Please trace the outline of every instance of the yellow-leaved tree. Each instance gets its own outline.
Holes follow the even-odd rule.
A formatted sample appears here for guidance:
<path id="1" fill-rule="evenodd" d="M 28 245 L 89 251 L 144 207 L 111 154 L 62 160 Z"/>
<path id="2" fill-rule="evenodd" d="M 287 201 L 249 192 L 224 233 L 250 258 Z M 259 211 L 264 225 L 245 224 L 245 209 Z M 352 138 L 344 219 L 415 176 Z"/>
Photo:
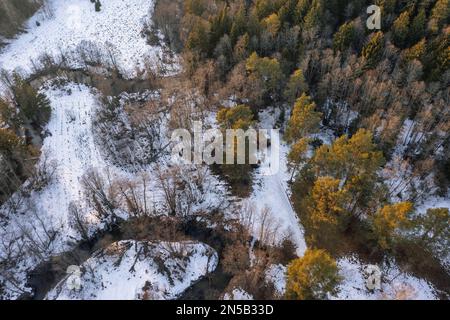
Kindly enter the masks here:
<path id="1" fill-rule="evenodd" d="M 251 110 L 248 106 L 244 105 L 238 105 L 231 108 L 223 108 L 218 112 L 217 117 L 217 121 L 223 129 L 241 129 L 246 130 L 256 122 L 253 120 L 254 116 Z"/>
<path id="2" fill-rule="evenodd" d="M 345 217 L 347 213 L 346 206 L 348 202 L 349 195 L 346 189 L 340 187 L 340 180 L 327 176 L 325 177 L 319 177 L 315 183 L 310 194 L 310 204 L 308 207 L 308 218 L 312 223 L 313 226 L 317 226 L 322 223 L 337 225 L 340 220 Z"/>
<path id="3" fill-rule="evenodd" d="M 307 138 L 303 138 L 299 140 L 292 146 L 287 158 L 287 166 L 291 172 L 291 176 L 290 181 L 292 182 L 293 177 L 297 174 L 302 165 L 308 160 L 307 155 L 310 140 Z"/>
<path id="4" fill-rule="evenodd" d="M 410 215 L 413 209 L 413 204 L 409 202 L 402 202 L 384 206 L 372 217 L 373 228 L 379 244 L 382 249 L 390 249 L 398 234 L 401 229 L 411 226 L 411 222 Z"/>
<path id="5" fill-rule="evenodd" d="M 288 126 L 286 132 L 286 140 L 289 142 L 293 142 L 305 137 L 310 134 L 318 132 L 322 116 L 322 113 L 315 111 L 317 105 L 312 101 L 310 97 L 303 93 L 300 98 L 298 98 L 294 106 L 291 117 L 288 123 Z"/>
<path id="6" fill-rule="evenodd" d="M 272 14 L 263 20 L 263 24 L 267 31 L 274 37 L 275 37 L 280 29 L 281 25 L 280 19 L 276 13 L 274 13 Z"/>
<path id="7" fill-rule="evenodd" d="M 259 83 L 261 84 L 263 99 L 269 101 L 275 101 L 279 99 L 279 94 L 284 83 L 284 75 L 282 71 L 281 66 L 279 62 L 276 58 L 260 57 L 254 51 L 246 61 L 246 69 L 249 74 L 249 81 Z"/>
<path id="8" fill-rule="evenodd" d="M 349 215 L 356 218 L 373 207 L 376 207 L 371 203 L 383 192 L 378 192 L 377 177 L 377 171 L 384 163 L 384 158 L 382 152 L 378 151 L 373 139 L 372 133 L 364 129 L 360 129 L 350 138 L 345 135 L 339 138 L 331 145 L 322 145 L 316 152 L 312 160 L 314 170 L 317 177 L 328 176 L 333 178 L 339 180 L 339 185 L 341 190 L 345 189 L 348 193 L 347 204 Z"/>
<path id="9" fill-rule="evenodd" d="M 301 69 L 297 69 L 290 77 L 285 89 L 284 94 L 285 99 L 290 103 L 294 103 L 301 95 L 309 90 L 303 73 Z"/>
<path id="10" fill-rule="evenodd" d="M 312 249 L 308 249 L 303 257 L 293 260 L 289 265 L 287 271 L 286 298 L 291 299 L 302 300 L 325 299 L 330 295 L 337 293 L 341 278 L 338 272 L 338 268 L 335 260 L 324 250 Z"/>
<path id="11" fill-rule="evenodd" d="M 317 150 L 313 159 L 315 165 L 317 176 L 329 175 L 342 180 L 344 185 L 350 179 L 355 176 L 367 175 L 373 177 L 378 169 L 384 164 L 384 158 L 382 152 L 377 150 L 376 146 L 373 141 L 373 136 L 371 132 L 364 129 L 360 129 L 350 138 L 346 135 L 340 137 L 331 145 L 323 145 Z"/>

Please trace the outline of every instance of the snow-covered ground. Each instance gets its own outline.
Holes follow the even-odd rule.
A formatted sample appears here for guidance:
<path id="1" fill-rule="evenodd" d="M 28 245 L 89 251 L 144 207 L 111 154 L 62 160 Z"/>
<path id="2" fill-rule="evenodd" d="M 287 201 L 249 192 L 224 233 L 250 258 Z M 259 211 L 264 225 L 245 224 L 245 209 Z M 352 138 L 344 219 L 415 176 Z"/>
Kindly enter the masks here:
<path id="1" fill-rule="evenodd" d="M 419 279 L 407 273 L 400 271 L 397 265 L 391 261 L 389 265 L 385 264 L 380 266 L 381 276 L 381 288 L 377 289 L 372 292 L 367 289 L 366 284 L 367 278 L 365 270 L 367 266 L 356 257 L 345 257 L 337 260 L 337 264 L 339 269 L 339 273 L 342 278 L 342 283 L 338 288 L 339 292 L 335 295 L 328 298 L 335 300 L 377 300 L 386 299 L 409 300 L 432 300 L 437 299 L 434 287 L 423 279 Z M 286 286 L 286 267 L 279 265 L 273 265 L 267 270 L 266 277 L 267 281 L 273 283 L 278 295 L 283 297 Z"/>
<path id="2" fill-rule="evenodd" d="M 93 2 L 86 0 L 47 0 L 49 10 L 52 14 L 47 14 L 48 10 L 40 10 L 27 22 L 26 33 L 21 34 L 2 50 L 0 54 L 0 67 L 10 71 L 18 69 L 27 74 L 31 71 L 32 61 L 36 61 L 42 54 L 49 54 L 54 57 L 62 53 L 69 54 L 82 43 L 89 49 L 93 49 L 94 46 L 112 53 L 121 69 L 126 75 L 135 76 L 137 68 L 143 68 L 145 61 L 155 63 L 162 54 L 162 48 L 148 45 L 145 38 L 141 34 L 146 20 L 152 12 L 154 4 L 154 0 L 112 0 L 102 1 L 101 12 L 96 12 Z"/>
<path id="3" fill-rule="evenodd" d="M 445 197 L 434 196 L 424 200 L 416 209 L 419 214 L 426 214 L 426 213 L 428 209 L 441 208 L 449 208 L 450 210 L 450 192 L 449 190 L 449 194 Z"/>
<path id="4" fill-rule="evenodd" d="M 269 175 L 258 172 L 255 174 L 254 189 L 250 199 L 255 205 L 257 210 L 257 221 L 260 221 L 255 226 L 254 234 L 259 235 L 265 207 L 269 209 L 269 215 L 266 222 L 276 233 L 276 240 L 280 241 L 288 237 L 297 247 L 296 253 L 302 257 L 306 249 L 306 244 L 304 236 L 304 232 L 297 215 L 293 208 L 289 198 L 288 190 L 289 192 L 288 182 L 290 178 L 286 165 L 286 159 L 289 148 L 285 145 L 281 145 L 280 150 L 280 167 L 278 172 Z"/>
<path id="5" fill-rule="evenodd" d="M 419 136 L 412 133 L 417 124 L 413 121 L 406 119 L 398 136 L 396 146 L 393 151 L 392 158 L 379 173 L 380 177 L 384 180 L 384 184 L 388 187 L 390 199 L 394 202 L 406 201 L 412 198 L 414 194 L 418 195 L 418 199 L 415 199 L 415 202 L 424 198 L 428 195 L 435 193 L 437 189 L 434 180 L 434 172 L 430 171 L 426 174 L 419 177 L 414 172 L 412 164 L 405 160 L 405 153 L 408 147 L 415 146 Z"/>
<path id="6" fill-rule="evenodd" d="M 252 295 L 251 295 L 245 291 L 240 288 L 235 288 L 237 289 L 233 289 L 231 293 L 226 293 L 223 298 L 223 300 L 238 300 L 242 301 L 249 300 L 254 300 Z"/>
<path id="7" fill-rule="evenodd" d="M 75 203 L 83 208 L 82 213 L 86 222 L 96 229 L 100 228 L 99 223 L 95 215 L 90 213 L 88 208 L 82 200 L 84 198 L 81 183 L 82 176 L 91 168 L 96 168 L 105 171 L 107 166 L 96 147 L 92 133 L 92 116 L 98 104 L 95 96 L 87 86 L 70 84 L 62 88 L 48 88 L 41 91 L 46 94 L 50 101 L 52 109 L 51 118 L 46 129 L 48 135 L 44 140 L 41 157 L 38 163 L 38 167 L 47 166 L 49 172 L 53 172 L 50 181 L 40 190 L 33 190 L 28 198 L 16 193 L 9 201 L 3 205 L 0 210 L 10 221 L 0 229 L 0 236 L 5 239 L 17 239 L 27 247 L 34 247 L 36 241 L 45 251 L 37 255 L 33 254 L 33 250 L 26 250 L 17 262 L 15 275 L 21 279 L 19 286 L 24 287 L 25 273 L 29 271 L 43 260 L 51 256 L 69 250 L 80 237 L 70 220 L 69 209 L 69 204 Z M 15 199 L 24 199 L 16 203 Z"/>
<path id="8" fill-rule="evenodd" d="M 97 252 L 80 267 L 81 274 L 70 274 L 48 293 L 47 299 L 72 300 L 126 300 L 139 299 L 166 300 L 175 298 L 190 286 L 194 282 L 208 273 L 214 271 L 218 263 L 218 255 L 212 248 L 204 244 L 193 242 L 153 242 L 121 241 Z M 79 279 L 72 280 L 79 275 Z"/>
<path id="9" fill-rule="evenodd" d="M 392 262 L 388 265 L 379 266 L 381 273 L 381 290 L 376 290 L 373 292 L 369 292 L 366 287 L 365 269 L 368 265 L 364 265 L 357 257 L 346 257 L 338 260 L 338 265 L 343 281 L 339 288 L 340 292 L 332 299 L 349 300 L 373 300 L 386 299 L 409 300 L 432 300 L 436 299 L 435 290 L 432 285 L 422 279 L 420 279 L 399 270 L 398 266 Z"/>
<path id="10" fill-rule="evenodd" d="M 288 182 L 290 177 L 287 167 L 287 155 L 289 151 L 289 147 L 282 142 L 280 137 L 279 141 L 272 141 L 273 146 L 279 144 L 279 165 L 261 166 L 255 174 L 254 189 L 250 199 L 255 205 L 257 209 L 257 214 L 261 215 L 265 208 L 270 209 L 268 218 L 270 226 L 276 230 L 277 241 L 287 237 L 294 242 L 297 247 L 297 254 L 302 257 L 306 249 L 306 245 L 303 228 L 290 202 Z M 268 112 L 260 113 L 261 125 L 262 129 L 270 129 L 274 128 L 275 120 L 275 116 Z M 255 225 L 254 235 L 260 234 L 260 223 Z M 261 216 L 257 218 L 261 222 Z"/>
<path id="11" fill-rule="evenodd" d="M 267 269 L 266 274 L 266 280 L 268 283 L 272 283 L 274 287 L 276 295 L 281 298 L 283 297 L 286 289 L 286 273 L 287 269 L 286 266 L 284 266 L 280 264 L 276 265 L 272 265 Z"/>
<path id="12" fill-rule="evenodd" d="M 44 212 L 53 217 L 63 219 L 65 226 L 69 226 L 67 211 L 70 203 L 80 201 L 83 197 L 81 185 L 81 180 L 84 174 L 91 168 L 103 171 L 108 167 L 101 155 L 94 141 L 92 133 L 92 118 L 98 104 L 95 96 L 87 86 L 70 84 L 63 88 L 50 89 L 43 91 L 50 100 L 52 108 L 52 114 L 46 130 L 51 134 L 44 141 L 42 151 L 47 160 L 54 161 L 57 165 L 54 182 L 39 195 L 39 211 Z M 67 228 L 65 234 L 69 235 L 73 233 L 73 229 Z"/>

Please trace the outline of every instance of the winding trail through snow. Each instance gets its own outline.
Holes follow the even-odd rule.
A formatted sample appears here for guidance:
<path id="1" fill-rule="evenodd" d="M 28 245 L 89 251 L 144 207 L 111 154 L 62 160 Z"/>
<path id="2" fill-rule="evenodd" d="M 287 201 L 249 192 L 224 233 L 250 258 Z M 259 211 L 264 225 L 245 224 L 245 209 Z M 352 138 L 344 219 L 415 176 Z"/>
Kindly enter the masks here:
<path id="1" fill-rule="evenodd" d="M 81 182 L 82 177 L 89 169 L 94 168 L 101 170 L 107 166 L 95 143 L 92 131 L 92 119 L 97 103 L 96 98 L 88 87 L 84 85 L 69 84 L 63 88 L 43 90 L 50 100 L 52 108 L 52 115 L 46 129 L 51 133 L 44 141 L 42 151 L 47 161 L 52 161 L 57 165 L 54 182 L 39 195 L 39 202 L 40 210 L 55 219 L 62 219 L 67 229 L 65 233 L 69 235 L 74 231 L 68 227 L 69 223 L 67 211 L 70 203 L 80 201 L 82 197 Z"/>
<path id="2" fill-rule="evenodd" d="M 278 144 L 280 146 L 279 151 L 279 169 L 276 173 L 273 165 L 265 168 L 269 173 L 264 175 L 260 170 L 257 174 L 253 193 L 250 199 L 255 203 L 259 213 L 266 207 L 270 209 L 270 214 L 271 226 L 278 229 L 276 240 L 280 241 L 287 236 L 293 241 L 297 248 L 296 253 L 302 257 L 306 250 L 306 244 L 304 236 L 304 231 L 299 219 L 291 203 L 288 193 L 289 188 L 287 182 L 289 179 L 289 173 L 287 167 L 287 159 L 288 147 L 284 145 L 279 141 L 272 141 L 272 145 Z M 259 230 L 255 228 L 254 234 L 258 234 Z"/>

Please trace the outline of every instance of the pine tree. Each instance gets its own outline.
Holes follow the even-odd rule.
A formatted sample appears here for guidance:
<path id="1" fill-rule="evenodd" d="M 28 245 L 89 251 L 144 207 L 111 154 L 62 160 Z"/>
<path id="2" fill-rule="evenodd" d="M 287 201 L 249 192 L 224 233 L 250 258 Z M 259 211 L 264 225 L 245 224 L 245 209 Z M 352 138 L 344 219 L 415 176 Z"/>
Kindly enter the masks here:
<path id="1" fill-rule="evenodd" d="M 427 47 L 427 48 L 423 63 L 425 68 L 425 73 L 429 81 L 438 81 L 446 72 L 450 67 L 450 37 L 445 33 L 433 39 L 431 43 Z"/>
<path id="2" fill-rule="evenodd" d="M 244 105 L 239 105 L 232 108 L 224 108 L 219 111 L 217 115 L 217 120 L 220 125 L 223 129 L 241 129 L 246 130 L 252 126 L 256 122 L 253 120 L 254 116 L 251 110 L 248 106 Z"/>
<path id="3" fill-rule="evenodd" d="M 273 13 L 275 9 L 274 2 L 271 0 L 256 0 L 254 8 L 255 8 L 255 13 L 259 20 L 260 20 L 268 16 L 272 13 Z"/>
<path id="4" fill-rule="evenodd" d="M 413 19 L 409 33 L 410 43 L 414 44 L 425 36 L 426 22 L 426 15 L 425 11 L 422 7 L 414 19 Z"/>
<path id="5" fill-rule="evenodd" d="M 224 35 L 229 34 L 231 29 L 231 20 L 228 14 L 227 8 L 223 8 L 218 15 L 214 16 L 210 19 L 210 28 L 208 38 L 209 39 L 210 55 Z"/>
<path id="6" fill-rule="evenodd" d="M 238 12 L 234 18 L 232 24 L 230 34 L 231 39 L 233 44 L 235 44 L 241 36 L 247 33 L 248 37 L 247 28 L 245 8 L 244 6 L 241 6 Z"/>
<path id="7" fill-rule="evenodd" d="M 250 75 L 250 81 L 256 81 L 262 83 L 263 87 L 263 95 L 267 100 L 276 101 L 279 99 L 279 93 L 284 81 L 284 76 L 279 63 L 276 58 L 260 57 L 254 52 L 247 60 L 246 64 L 246 68 Z"/>
<path id="8" fill-rule="evenodd" d="M 307 154 L 309 145 L 309 141 L 310 142 L 308 138 L 303 138 L 299 140 L 292 146 L 287 158 L 288 162 L 287 163 L 288 167 L 291 172 L 291 177 L 290 181 L 292 182 L 292 180 L 294 176 L 299 170 L 302 164 L 306 163 L 307 159 Z"/>
<path id="9" fill-rule="evenodd" d="M 261 25 L 261 20 L 259 19 L 254 11 L 250 11 L 250 12 L 246 17 L 246 23 L 247 31 L 252 38 L 255 37 L 254 40 L 255 41 L 254 46 L 252 51 L 257 51 L 260 45 L 255 42 L 259 41 L 259 37 L 263 28 L 262 23 Z"/>
<path id="10" fill-rule="evenodd" d="M 309 30 L 313 28 L 320 28 L 323 22 L 323 8 L 322 1 L 320 0 L 313 0 L 310 8 L 304 19 L 304 29 Z"/>
<path id="11" fill-rule="evenodd" d="M 450 249 L 450 212 L 448 208 L 436 208 L 432 209 L 428 209 L 426 213 L 417 217 L 413 222 L 421 243 L 428 247 L 436 255 L 440 257 L 445 257 L 448 253 Z"/>
<path id="12" fill-rule="evenodd" d="M 308 249 L 303 257 L 292 261 L 289 265 L 287 271 L 286 296 L 289 299 L 303 300 L 320 299 L 326 299 L 328 295 L 337 293 L 341 280 L 336 262 L 330 255 L 323 250 Z"/>
<path id="13" fill-rule="evenodd" d="M 386 205 L 375 214 L 372 220 L 374 232 L 377 237 L 379 245 L 383 249 L 388 249 L 392 248 L 392 245 L 396 238 L 398 231 L 404 228 L 411 227 L 411 222 L 410 215 L 412 212 L 413 204 L 409 202 L 403 202 L 390 205 Z"/>
<path id="14" fill-rule="evenodd" d="M 299 98 L 298 98 L 294 106 L 291 117 L 288 123 L 288 126 L 286 132 L 286 139 L 289 143 L 300 139 L 305 137 L 310 134 L 316 133 L 319 129 L 322 116 L 320 112 L 315 111 L 317 105 L 312 101 L 310 97 L 304 94 Z"/>
<path id="15" fill-rule="evenodd" d="M 96 12 L 100 12 L 101 10 L 101 4 L 100 0 L 96 0 L 95 3 L 95 10 Z"/>
<path id="16" fill-rule="evenodd" d="M 299 0 L 296 7 L 295 14 L 295 18 L 296 24 L 301 25 L 303 25 L 304 19 L 310 7 L 310 0 Z"/>
<path id="17" fill-rule="evenodd" d="M 372 68 L 376 66 L 381 59 L 383 55 L 384 51 L 384 34 L 380 31 L 372 35 L 368 43 L 363 47 L 362 52 L 362 57 L 365 59 L 367 67 Z"/>
<path id="18" fill-rule="evenodd" d="M 318 227 L 322 224 L 332 225 L 337 226 L 347 218 L 347 213 L 346 206 L 350 197 L 346 189 L 341 188 L 341 181 L 328 176 L 323 177 L 319 177 L 314 184 L 309 197 L 309 204 L 307 209 L 308 213 L 308 217 L 313 227 Z"/>
<path id="19" fill-rule="evenodd" d="M 286 87 L 284 94 L 284 96 L 287 101 L 292 104 L 293 103 L 299 98 L 301 94 L 305 93 L 309 90 L 302 71 L 301 69 L 298 69 L 291 75 Z"/>
<path id="20" fill-rule="evenodd" d="M 44 125 L 49 119 L 51 111 L 50 103 L 46 96 L 35 89 L 25 80 L 21 78 L 18 74 L 14 74 L 13 78 L 14 78 L 12 90 L 16 106 L 19 111 L 19 115 L 20 119 L 23 123 L 28 122 L 38 126 Z"/>
<path id="21" fill-rule="evenodd" d="M 356 37 L 356 33 L 355 28 L 353 22 L 347 22 L 342 25 L 341 26 L 337 32 L 335 33 L 333 41 L 333 46 L 334 50 L 343 52 L 344 51 L 351 46 Z"/>
<path id="22" fill-rule="evenodd" d="M 382 8 L 382 12 L 387 15 L 387 14 L 391 14 L 394 13 L 398 0 L 377 0 L 376 3 L 376 5 L 380 6 Z"/>
<path id="23" fill-rule="evenodd" d="M 279 20 L 290 25 L 294 24 L 295 23 L 296 15 L 296 8 L 298 1 L 299 0 L 287 0 L 281 8 L 279 9 L 278 14 Z"/>
<path id="24" fill-rule="evenodd" d="M 219 166 L 220 172 L 230 185 L 232 190 L 237 196 L 246 197 L 249 195 L 251 188 L 251 182 L 252 178 L 251 174 L 252 168 L 248 161 L 248 149 L 246 146 L 246 159 L 245 164 L 224 164 Z M 245 131 L 254 125 L 255 121 L 253 120 L 254 116 L 250 108 L 245 105 L 239 105 L 232 108 L 224 108 L 219 111 L 217 115 L 217 121 L 223 130 L 230 129 L 234 129 L 236 130 L 241 129 Z M 238 151 L 237 138 L 236 136 L 235 139 L 229 146 L 234 152 L 234 158 L 235 160 Z M 224 153 L 228 149 L 224 147 Z M 230 142 L 226 141 L 227 145 Z"/>
<path id="25" fill-rule="evenodd" d="M 450 0 L 438 0 L 432 10 L 430 19 L 429 20 L 428 28 L 431 32 L 436 33 L 440 30 L 440 28 L 446 24 L 448 24 L 450 19 Z"/>
<path id="26" fill-rule="evenodd" d="M 392 30 L 394 43 L 401 48 L 405 48 L 407 46 L 408 42 L 408 38 L 410 30 L 410 11 L 406 11 L 400 14 L 400 15 L 394 22 Z"/>
<path id="27" fill-rule="evenodd" d="M 191 31 L 188 36 L 186 44 L 187 48 L 203 56 L 207 56 L 210 50 L 209 35 L 210 26 L 209 22 L 204 20 L 200 18 L 196 18 Z"/>

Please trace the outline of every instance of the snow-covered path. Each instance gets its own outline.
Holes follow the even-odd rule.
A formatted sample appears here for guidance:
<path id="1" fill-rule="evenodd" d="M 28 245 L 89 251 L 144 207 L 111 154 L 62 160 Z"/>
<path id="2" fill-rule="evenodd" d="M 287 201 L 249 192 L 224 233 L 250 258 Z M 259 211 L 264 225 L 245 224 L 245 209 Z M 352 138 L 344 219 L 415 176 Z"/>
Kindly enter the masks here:
<path id="1" fill-rule="evenodd" d="M 261 166 L 256 173 L 253 189 L 254 189 L 250 199 L 255 205 L 259 214 L 265 208 L 270 208 L 270 224 L 272 228 L 276 229 L 276 240 L 280 241 L 287 236 L 297 247 L 297 254 L 302 257 L 306 249 L 306 242 L 304 236 L 304 231 L 298 216 L 292 206 L 289 195 L 289 188 L 288 183 L 290 176 L 287 166 L 287 155 L 289 151 L 289 147 L 281 141 L 280 137 L 276 135 L 272 135 L 272 146 L 279 145 L 279 166 L 275 165 Z M 262 129 L 270 130 L 275 127 L 274 123 L 277 115 L 273 114 L 268 110 L 259 114 Z M 253 234 L 257 235 L 260 232 L 256 226 Z M 269 162 L 274 160 L 269 157 L 265 160 Z M 271 149 L 268 153 L 270 156 Z"/>
<path id="2" fill-rule="evenodd" d="M 280 167 L 278 172 L 267 175 L 261 175 L 257 174 L 253 193 L 250 200 L 255 203 L 259 213 L 266 207 L 270 209 L 270 213 L 271 225 L 277 229 L 277 240 L 281 240 L 285 237 L 289 237 L 297 247 L 297 254 L 302 257 L 306 249 L 306 244 L 304 236 L 304 232 L 297 215 L 292 206 L 288 194 L 288 186 L 289 174 L 286 165 L 286 157 L 288 150 L 287 146 L 281 144 L 280 153 Z M 258 229 L 254 231 L 258 234 Z"/>
<path id="3" fill-rule="evenodd" d="M 107 166 L 95 143 L 92 131 L 93 116 L 97 106 L 96 98 L 89 88 L 83 85 L 69 84 L 63 88 L 43 90 L 45 94 L 49 97 L 52 108 L 52 114 L 47 129 L 50 134 L 44 141 L 42 152 L 47 162 L 53 162 L 57 165 L 53 183 L 39 194 L 39 201 L 35 201 L 39 204 L 39 212 L 46 212 L 50 217 L 62 219 L 66 228 L 66 235 L 71 235 L 73 231 L 69 226 L 67 210 L 71 201 L 79 201 L 83 198 L 81 184 L 82 177 L 91 167 L 104 172 Z"/>

